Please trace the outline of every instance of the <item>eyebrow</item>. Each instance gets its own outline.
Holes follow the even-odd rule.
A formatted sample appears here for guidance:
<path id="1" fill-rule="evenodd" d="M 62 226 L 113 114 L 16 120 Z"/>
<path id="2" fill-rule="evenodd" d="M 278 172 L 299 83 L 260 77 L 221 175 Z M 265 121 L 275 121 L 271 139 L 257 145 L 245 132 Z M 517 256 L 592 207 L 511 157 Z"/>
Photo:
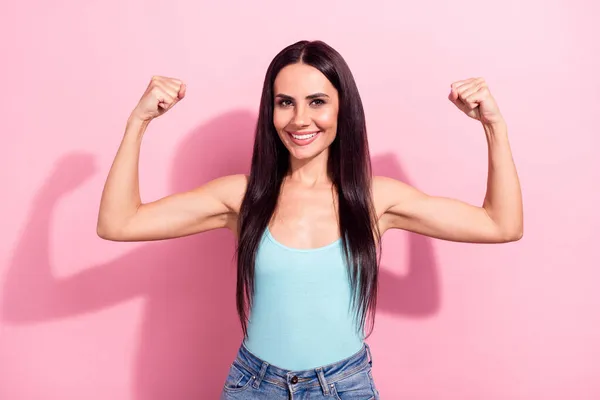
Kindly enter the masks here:
<path id="1" fill-rule="evenodd" d="M 320 93 L 316 93 L 306 96 L 307 101 L 308 100 L 311 100 L 316 98 L 325 97 L 329 98 L 329 96 L 327 94 L 318 92 Z M 293 100 L 295 99 L 291 96 L 284 94 L 280 93 L 275 96 L 276 98 L 280 98 L 288 100 Z"/>

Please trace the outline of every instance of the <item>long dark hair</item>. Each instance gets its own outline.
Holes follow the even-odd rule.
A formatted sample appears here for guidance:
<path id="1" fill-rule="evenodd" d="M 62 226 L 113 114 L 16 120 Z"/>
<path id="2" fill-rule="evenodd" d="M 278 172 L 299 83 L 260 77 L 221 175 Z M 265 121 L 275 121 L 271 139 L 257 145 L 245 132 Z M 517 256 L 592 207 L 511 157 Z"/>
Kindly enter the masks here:
<path id="1" fill-rule="evenodd" d="M 287 47 L 275 56 L 268 68 L 265 77 L 256 129 L 251 168 L 247 189 L 241 205 L 238 230 L 239 236 L 237 251 L 237 281 L 236 304 L 244 335 L 247 336 L 247 323 L 254 293 L 254 281 L 255 261 L 258 246 L 275 210 L 283 180 L 289 169 L 289 153 L 280 139 L 273 124 L 274 95 L 274 81 L 280 70 L 289 64 L 303 63 L 319 69 L 338 91 L 339 105 L 336 137 L 329 147 L 328 175 L 338 196 L 339 229 L 354 295 L 352 303 L 359 321 L 358 329 L 363 329 L 370 314 L 370 334 L 374 325 L 374 312 L 376 307 L 378 271 L 378 246 L 380 239 L 371 191 L 371 167 L 364 112 L 358 89 L 348 66 L 340 54 L 322 41 L 300 41 Z"/>

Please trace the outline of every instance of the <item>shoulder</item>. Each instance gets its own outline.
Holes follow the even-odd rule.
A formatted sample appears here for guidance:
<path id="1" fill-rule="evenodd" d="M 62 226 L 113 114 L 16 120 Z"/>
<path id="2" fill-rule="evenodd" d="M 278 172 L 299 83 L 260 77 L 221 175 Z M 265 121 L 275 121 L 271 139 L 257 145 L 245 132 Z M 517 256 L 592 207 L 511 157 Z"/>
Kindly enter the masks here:
<path id="1" fill-rule="evenodd" d="M 398 196 L 409 195 L 414 188 L 407 184 L 398 180 L 384 176 L 373 176 L 372 181 L 372 189 L 374 200 L 375 202 L 386 203 L 393 199 L 397 199 Z"/>
<path id="2" fill-rule="evenodd" d="M 421 192 L 410 185 L 401 181 L 391 178 L 383 176 L 374 176 L 372 179 L 372 188 L 374 203 L 379 217 L 391 209 L 400 205 L 409 203 L 411 199 L 415 199 L 419 198 L 423 195 Z"/>
<path id="3" fill-rule="evenodd" d="M 194 190 L 199 193 L 210 193 L 224 204 L 232 212 L 238 213 L 248 184 L 248 176 L 244 174 L 234 174 L 216 178 Z"/>
<path id="4" fill-rule="evenodd" d="M 234 174 L 232 175 L 228 175 L 217 178 L 211 181 L 212 184 L 226 190 L 233 191 L 238 191 L 242 190 L 245 191 L 248 181 L 248 175 L 242 174 Z"/>
<path id="5" fill-rule="evenodd" d="M 403 183 L 399 181 L 385 176 L 373 176 L 372 181 L 373 191 L 381 192 L 387 189 L 392 189 L 398 186 L 398 185 Z"/>
<path id="6" fill-rule="evenodd" d="M 232 175 L 229 175 L 218 177 L 199 187 L 195 190 L 201 191 L 202 190 L 208 189 L 212 191 L 217 191 L 221 193 L 239 193 L 240 191 L 245 192 L 247 185 L 248 180 L 248 176 L 244 174 L 236 174 Z"/>

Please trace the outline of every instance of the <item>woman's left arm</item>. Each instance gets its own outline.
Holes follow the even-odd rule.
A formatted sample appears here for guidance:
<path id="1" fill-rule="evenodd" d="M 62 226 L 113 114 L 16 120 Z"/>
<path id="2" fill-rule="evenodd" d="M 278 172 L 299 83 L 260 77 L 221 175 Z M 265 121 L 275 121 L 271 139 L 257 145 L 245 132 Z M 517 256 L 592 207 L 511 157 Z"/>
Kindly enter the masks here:
<path id="1" fill-rule="evenodd" d="M 498 107 L 483 78 L 473 78 L 453 83 L 449 99 L 468 116 L 481 122 L 488 143 L 488 174 L 486 195 L 481 207 L 471 205 L 459 200 L 448 198 L 428 195 L 404 183 L 388 178 L 376 177 L 373 183 L 379 209 L 383 211 L 379 221 L 381 233 L 390 228 L 403 229 L 441 239 L 461 242 L 484 243 L 499 243 L 519 240 L 523 234 L 523 210 L 521 189 L 508 138 L 507 125 L 500 113 Z"/>

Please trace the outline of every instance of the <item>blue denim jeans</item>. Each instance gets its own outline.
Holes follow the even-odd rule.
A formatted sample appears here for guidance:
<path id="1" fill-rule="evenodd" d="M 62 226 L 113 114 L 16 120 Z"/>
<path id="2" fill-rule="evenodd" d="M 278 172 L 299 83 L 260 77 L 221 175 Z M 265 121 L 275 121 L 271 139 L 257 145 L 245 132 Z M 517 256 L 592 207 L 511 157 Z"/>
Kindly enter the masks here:
<path id="1" fill-rule="evenodd" d="M 379 394 L 375 386 L 371 371 L 372 367 L 372 360 L 369 347 L 365 342 L 363 347 L 360 351 L 346 359 L 329 365 L 301 371 L 292 371 L 273 366 L 254 355 L 242 344 L 234 361 L 231 366 L 221 394 L 220 400 L 278 399 L 285 400 L 312 400 L 319 399 L 342 400 L 379 400 Z"/>

